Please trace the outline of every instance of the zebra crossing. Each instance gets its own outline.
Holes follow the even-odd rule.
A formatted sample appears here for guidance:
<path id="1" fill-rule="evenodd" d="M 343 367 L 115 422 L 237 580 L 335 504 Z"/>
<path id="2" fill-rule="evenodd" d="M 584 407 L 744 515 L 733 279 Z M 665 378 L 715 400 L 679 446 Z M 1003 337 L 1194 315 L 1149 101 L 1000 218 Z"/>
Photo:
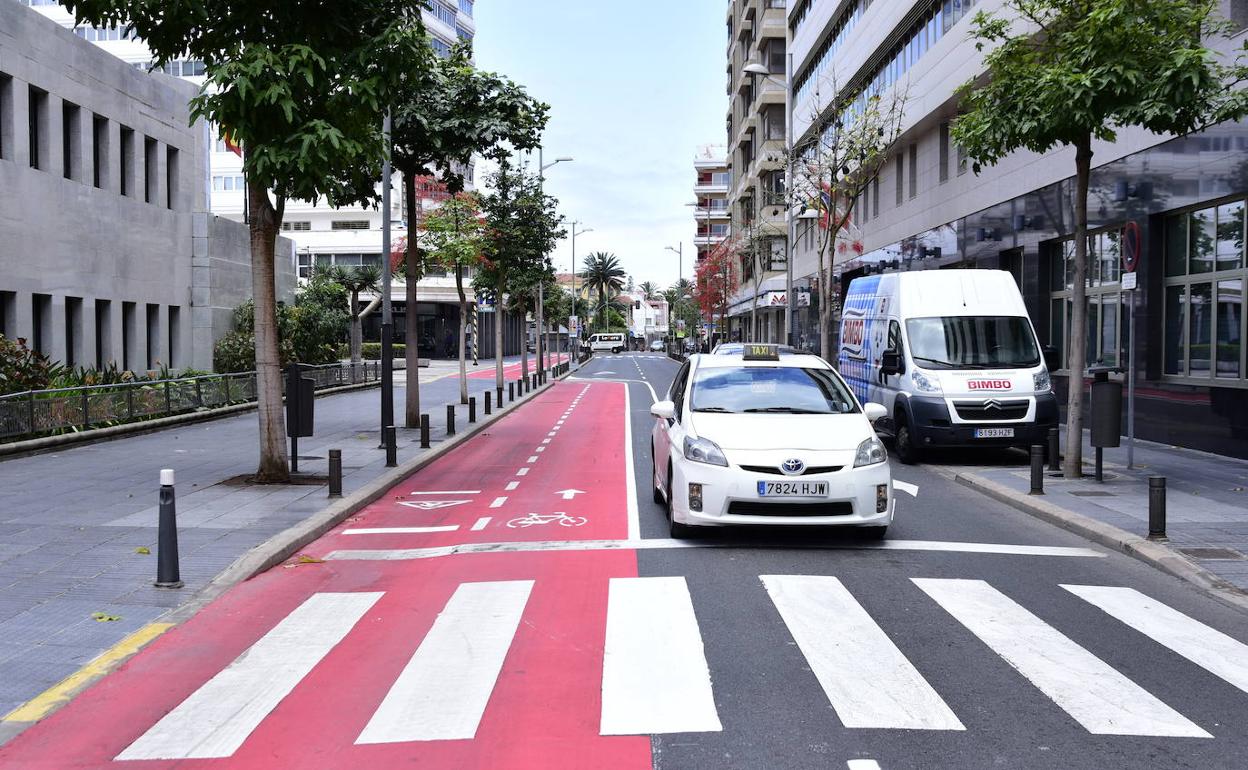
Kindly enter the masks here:
<path id="1" fill-rule="evenodd" d="M 567 649 L 569 655 L 601 657 L 600 680 L 584 684 L 600 693 L 599 736 L 722 733 L 717 694 L 732 685 L 708 665 L 697 608 L 685 577 L 610 577 L 598 647 Z M 740 618 L 741 623 L 777 622 L 783 625 L 827 701 L 807 704 L 811 712 L 830 706 L 844 728 L 965 731 L 967 727 L 903 648 L 837 577 L 812 575 L 761 575 L 751 590 L 762 591 L 776 614 L 770 618 Z M 354 739 L 355 745 L 472 740 L 490 716 L 489 703 L 500 681 L 510 675 L 509 655 L 541 580 L 498 580 L 459 583 L 422 639 L 413 639 L 411 656 Z M 383 592 L 325 593 L 312 594 L 229 664 L 173 708 L 116 756 L 116 760 L 226 758 L 237 752 L 266 720 L 282 718 L 277 706 L 286 698 L 311 697 L 297 685 L 364 622 L 379 623 Z M 1010 686 L 1033 688 L 1090 734 L 1212 739 L 1212 734 L 985 580 L 909 578 L 910 584 L 1020 676 Z M 1062 584 L 1060 588 L 1173 653 L 1175 667 L 1195 665 L 1248 694 L 1248 645 L 1132 588 Z"/>

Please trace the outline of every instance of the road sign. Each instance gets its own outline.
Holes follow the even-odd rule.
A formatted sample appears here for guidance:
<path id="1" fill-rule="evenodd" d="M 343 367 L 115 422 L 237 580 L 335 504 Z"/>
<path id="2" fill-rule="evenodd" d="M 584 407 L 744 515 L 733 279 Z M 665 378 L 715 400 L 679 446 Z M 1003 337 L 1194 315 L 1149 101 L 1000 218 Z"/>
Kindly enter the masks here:
<path id="1" fill-rule="evenodd" d="M 569 317 L 567 327 L 569 331 L 569 335 L 572 337 L 579 337 L 579 316 L 573 315 Z"/>
<path id="2" fill-rule="evenodd" d="M 1122 274 L 1121 279 L 1121 289 L 1125 291 L 1131 291 L 1137 289 L 1137 273 L 1133 272 L 1127 272 Z"/>

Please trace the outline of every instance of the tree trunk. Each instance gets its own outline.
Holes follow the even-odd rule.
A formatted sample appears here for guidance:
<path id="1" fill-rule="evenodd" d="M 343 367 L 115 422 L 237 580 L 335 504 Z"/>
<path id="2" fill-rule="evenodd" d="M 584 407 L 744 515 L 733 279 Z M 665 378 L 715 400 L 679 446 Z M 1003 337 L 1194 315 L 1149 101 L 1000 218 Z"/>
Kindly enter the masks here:
<path id="1" fill-rule="evenodd" d="M 284 483 L 290 480 L 286 442 L 279 350 L 274 266 L 275 244 L 280 222 L 264 187 L 254 182 L 248 182 L 247 189 L 250 212 L 249 222 L 253 297 L 260 455 L 256 478 L 260 483 Z"/>
<path id="2" fill-rule="evenodd" d="M 1076 145 L 1075 241 L 1071 318 L 1067 365 L 1070 375 L 1068 381 L 1066 450 L 1063 468 L 1065 478 L 1079 478 L 1082 474 L 1082 411 L 1087 334 L 1086 298 L 1087 250 L 1087 205 L 1091 159 L 1090 136 L 1085 136 Z"/>
<path id="3" fill-rule="evenodd" d="M 421 273 L 418 249 L 418 233 L 419 223 L 416 208 L 415 178 L 411 173 L 403 172 L 403 181 L 408 217 L 405 262 L 406 273 L 405 284 L 406 311 L 405 316 L 405 427 L 413 429 L 420 428 L 419 355 L 419 326 L 417 310 L 418 289 L 417 284 Z M 390 255 L 383 255 L 383 259 L 390 259 Z"/>
<path id="4" fill-rule="evenodd" d="M 350 358 L 353 374 L 355 365 L 362 361 L 362 327 L 360 310 L 358 304 L 359 291 L 352 291 L 350 301 L 350 315 L 351 319 L 350 338 Z"/>
<path id="5" fill-rule="evenodd" d="M 528 338 L 527 320 L 528 314 L 526 310 L 521 307 L 520 312 L 523 327 L 523 331 L 521 343 L 522 367 L 522 377 L 527 378 L 529 373 L 528 366 L 528 352 L 527 348 Z"/>
<path id="6" fill-rule="evenodd" d="M 503 305 L 504 281 L 500 272 L 496 285 L 496 292 L 494 300 L 494 319 L 496 348 L 495 352 L 496 366 L 496 388 L 500 389 L 504 387 L 503 344 Z M 503 407 L 500 401 L 499 408 Z"/>
<path id="7" fill-rule="evenodd" d="M 544 341 L 543 309 L 540 300 L 542 295 L 539 289 L 534 295 L 535 307 L 535 369 L 539 371 L 544 368 L 545 340 Z"/>
<path id="8" fill-rule="evenodd" d="M 468 404 L 468 385 L 466 377 L 466 339 L 467 309 L 468 305 L 463 285 L 463 265 L 456 264 L 456 281 L 459 298 L 459 372 L 461 404 Z"/>

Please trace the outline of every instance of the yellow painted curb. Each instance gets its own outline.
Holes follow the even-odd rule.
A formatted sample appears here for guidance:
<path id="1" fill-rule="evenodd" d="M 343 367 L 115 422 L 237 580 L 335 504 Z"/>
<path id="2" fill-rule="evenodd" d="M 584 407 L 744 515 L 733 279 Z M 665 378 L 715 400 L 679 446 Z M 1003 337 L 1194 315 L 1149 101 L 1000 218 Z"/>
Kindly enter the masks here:
<path id="1" fill-rule="evenodd" d="M 174 626 L 174 623 L 151 623 L 130 634 L 62 681 L 5 715 L 2 722 L 35 722 L 46 716 L 91 682 L 109 672 L 115 664 L 134 654 L 147 644 Z"/>

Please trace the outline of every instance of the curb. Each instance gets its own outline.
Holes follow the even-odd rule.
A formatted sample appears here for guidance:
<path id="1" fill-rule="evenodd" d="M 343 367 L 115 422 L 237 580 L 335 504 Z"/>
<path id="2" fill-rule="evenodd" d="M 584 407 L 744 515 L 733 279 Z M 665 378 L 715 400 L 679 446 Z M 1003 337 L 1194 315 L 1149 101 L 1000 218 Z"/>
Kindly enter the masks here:
<path id="1" fill-rule="evenodd" d="M 194 411 L 176 415 L 132 422 L 114 426 L 0 444 L 0 462 L 9 459 L 45 453 L 82 444 L 88 444 L 152 432 L 175 426 L 209 421 L 256 409 L 257 403 L 252 401 L 201 411 Z M 380 387 L 380 382 L 369 382 L 324 389 L 316 392 L 317 397 Z"/>
<path id="2" fill-rule="evenodd" d="M 83 691 L 119 667 L 166 632 L 179 626 L 229 589 L 278 565 L 361 509 L 380 498 L 395 484 L 452 451 L 549 389 L 556 382 L 567 378 L 571 372 L 549 380 L 501 409 L 495 409 L 488 418 L 479 420 L 449 439 L 392 469 L 306 519 L 247 551 L 183 604 L 157 617 L 141 630 L 151 629 L 143 641 L 119 652 L 117 648 L 128 641 L 123 640 L 32 700 L 13 709 L 11 713 L 16 713 L 55 692 L 54 699 L 37 719 L 26 721 L 0 719 L 0 747 L 32 725 L 53 715 Z"/>
<path id="3" fill-rule="evenodd" d="M 1039 519 L 1049 522 L 1099 544 L 1133 557 L 1165 573 L 1195 585 L 1217 599 L 1242 610 L 1248 610 L 1248 593 L 1164 545 L 1061 507 L 1038 496 L 1028 495 L 974 473 L 955 473 L 952 479 L 960 484 Z"/>

